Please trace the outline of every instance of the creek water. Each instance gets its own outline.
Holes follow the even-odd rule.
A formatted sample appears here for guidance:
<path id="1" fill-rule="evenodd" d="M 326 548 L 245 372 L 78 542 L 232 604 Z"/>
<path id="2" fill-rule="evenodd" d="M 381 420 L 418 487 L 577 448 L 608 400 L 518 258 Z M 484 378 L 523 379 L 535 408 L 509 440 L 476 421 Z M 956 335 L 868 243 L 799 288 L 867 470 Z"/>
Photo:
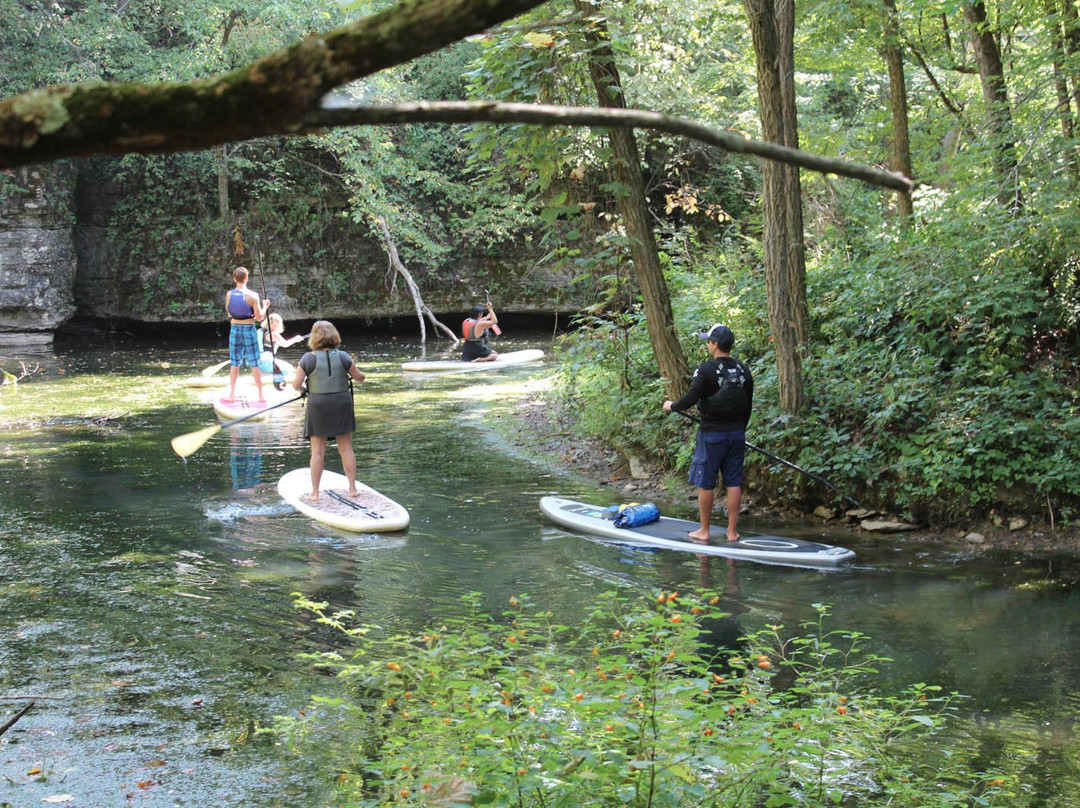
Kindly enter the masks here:
<path id="1" fill-rule="evenodd" d="M 0 348 L 0 367 L 17 374 L 20 360 L 41 371 L 0 396 L 0 727 L 31 698 L 36 705 L 0 737 L 0 805 L 29 806 L 67 795 L 72 806 L 322 806 L 329 786 L 316 761 L 296 760 L 266 728 L 276 716 L 301 711 L 313 694 L 335 695 L 335 680 L 313 673 L 297 654 L 322 649 L 329 638 L 292 607 L 292 592 L 355 610 L 360 620 L 393 628 L 420 628 L 460 608 L 462 594 L 481 591 L 496 609 L 517 593 L 572 620 L 598 591 L 617 587 L 627 594 L 690 588 L 704 581 L 726 590 L 741 605 L 737 624 L 746 631 L 812 619 L 816 603 L 830 604 L 832 625 L 869 634 L 871 649 L 894 659 L 878 676 L 885 689 L 924 681 L 966 694 L 959 730 L 978 751 L 980 765 L 1015 778 L 1019 805 L 1080 805 L 1080 563 L 1074 558 L 990 554 L 826 531 L 821 525 L 749 519 L 747 529 L 816 539 L 854 548 L 858 562 L 835 572 L 717 561 L 708 567 L 689 554 L 632 550 L 575 536 L 545 521 L 536 506 L 541 495 L 558 494 L 607 504 L 628 499 L 619 489 L 574 477 L 557 457 L 535 458 L 514 449 L 492 425 L 514 417 L 513 392 L 550 375 L 551 363 L 479 373 L 424 377 L 400 372 L 400 362 L 420 355 L 418 342 L 352 335 L 345 343 L 369 378 L 356 394 L 360 478 L 409 508 L 413 522 L 404 533 L 352 535 L 321 526 L 295 513 L 277 496 L 275 482 L 284 472 L 308 464 L 299 405 L 284 406 L 269 420 L 225 428 L 184 462 L 170 450 L 169 439 L 217 422 L 205 392 L 185 386 L 184 380 L 225 357 L 219 344 L 131 343 L 114 349 L 72 345 L 40 356 Z M 693 518 L 691 500 L 662 503 L 668 513 Z M 542 337 L 499 349 L 550 346 Z M 332 448 L 327 467 L 340 469 Z"/>

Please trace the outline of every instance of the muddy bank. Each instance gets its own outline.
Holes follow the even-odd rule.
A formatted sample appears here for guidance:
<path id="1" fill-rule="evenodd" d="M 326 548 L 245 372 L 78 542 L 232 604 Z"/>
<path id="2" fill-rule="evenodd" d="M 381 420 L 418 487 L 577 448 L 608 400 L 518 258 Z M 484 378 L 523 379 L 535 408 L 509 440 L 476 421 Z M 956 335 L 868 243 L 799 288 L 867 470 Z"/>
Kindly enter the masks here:
<path id="1" fill-rule="evenodd" d="M 598 441 L 577 435 L 569 416 L 539 393 L 526 396 L 515 404 L 514 427 L 504 436 L 521 451 L 559 460 L 575 473 L 599 485 L 611 486 L 611 501 L 653 501 L 662 506 L 693 503 L 697 492 L 683 477 L 639 458 L 630 458 Z M 797 509 L 782 509 L 766 503 L 766 494 L 751 487 L 744 492 L 743 513 L 753 516 L 782 517 L 797 520 L 815 519 L 839 529 L 892 537 L 901 531 L 906 542 L 947 543 L 972 549 L 1003 550 L 1036 554 L 1070 553 L 1080 555 L 1080 530 L 1076 527 L 1002 520 L 1000 524 L 988 521 L 957 527 L 940 527 L 921 525 L 904 525 L 892 515 L 886 513 L 851 511 L 841 513 L 823 505 L 814 512 Z"/>

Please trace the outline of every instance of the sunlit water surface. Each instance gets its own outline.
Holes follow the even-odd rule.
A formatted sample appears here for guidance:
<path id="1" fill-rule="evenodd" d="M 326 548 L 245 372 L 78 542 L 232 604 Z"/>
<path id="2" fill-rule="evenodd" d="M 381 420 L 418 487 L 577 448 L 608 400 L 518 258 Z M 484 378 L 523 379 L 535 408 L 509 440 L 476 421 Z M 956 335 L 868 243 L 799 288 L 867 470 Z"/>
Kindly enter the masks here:
<path id="1" fill-rule="evenodd" d="M 607 504 L 628 499 L 619 489 L 576 478 L 555 458 L 530 458 L 499 437 L 493 421 L 513 418 L 512 391 L 551 372 L 549 363 L 487 373 L 418 377 L 401 373 L 400 362 L 420 356 L 419 344 L 354 336 L 345 343 L 369 377 L 356 396 L 361 479 L 406 506 L 413 520 L 406 533 L 357 536 L 321 526 L 292 511 L 275 493 L 282 473 L 308 464 L 299 405 L 284 406 L 269 420 L 225 428 L 185 462 L 170 450 L 170 438 L 216 423 L 207 391 L 188 388 L 183 381 L 224 357 L 222 346 L 130 344 L 114 349 L 68 348 L 39 356 L 8 351 L 0 366 L 18 374 L 20 359 L 41 372 L 0 394 L 0 636 L 0 727 L 32 698 L 36 706 L 0 737 L 0 805 L 29 806 L 66 794 L 74 806 L 322 806 L 330 793 L 316 761 L 293 760 L 272 734 L 258 733 L 278 716 L 297 712 L 316 694 L 334 694 L 335 681 L 312 673 L 297 654 L 322 648 L 331 639 L 292 607 L 292 592 L 357 610 L 360 620 L 392 628 L 418 628 L 459 610 L 461 595 L 479 590 L 497 607 L 518 593 L 572 621 L 597 592 L 617 587 L 627 595 L 710 584 L 727 588 L 740 604 L 739 627 L 749 631 L 774 623 L 793 626 L 814 616 L 814 603 L 830 604 L 833 625 L 870 634 L 872 649 L 895 659 L 879 675 L 884 688 L 926 681 L 967 694 L 962 732 L 984 767 L 1018 778 L 1025 805 L 1080 805 L 1077 724 L 1080 713 L 1080 627 L 1076 559 L 990 555 L 831 532 L 818 525 L 749 521 L 747 528 L 818 539 L 856 549 L 858 563 L 833 573 L 738 562 L 734 583 L 723 560 L 705 567 L 692 555 L 631 550 L 575 536 L 545 521 L 536 505 L 543 495 L 560 494 Z M 692 502 L 682 496 L 664 510 L 692 518 Z M 500 348 L 550 347 L 541 337 Z"/>

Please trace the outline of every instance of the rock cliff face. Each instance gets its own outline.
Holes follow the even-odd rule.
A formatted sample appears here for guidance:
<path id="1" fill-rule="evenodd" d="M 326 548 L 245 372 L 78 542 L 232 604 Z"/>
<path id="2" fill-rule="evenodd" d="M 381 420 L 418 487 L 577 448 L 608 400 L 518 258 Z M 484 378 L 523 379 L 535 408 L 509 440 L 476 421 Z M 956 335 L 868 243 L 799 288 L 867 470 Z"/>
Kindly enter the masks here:
<path id="1" fill-rule="evenodd" d="M 66 166 L 50 165 L 18 169 L 11 176 L 12 183 L 18 190 L 0 195 L 0 344 L 47 344 L 51 342 L 53 332 L 75 313 L 74 286 L 77 269 L 77 258 L 72 236 L 74 172 Z"/>
<path id="2" fill-rule="evenodd" d="M 101 323 L 150 324 L 224 324 L 223 300 L 234 265 L 242 263 L 252 271 L 251 289 L 267 295 L 286 320 L 336 319 L 378 321 L 417 320 L 417 306 L 404 279 L 390 269 L 383 244 L 334 210 L 324 210 L 318 243 L 299 243 L 274 232 L 265 219 L 261 228 L 243 216 L 245 247 L 238 255 L 233 240 L 240 227 L 218 233 L 205 210 L 179 199 L 176 209 L 157 212 L 132 233 L 117 230 L 119 200 L 143 199 L 140 187 L 127 187 L 114 179 L 115 163 L 102 158 L 23 169 L 14 176 L 17 192 L 3 194 L 0 207 L 0 343 L 50 342 L 53 333 L 74 315 Z M 447 266 L 411 268 L 426 307 L 454 330 L 465 310 L 483 301 L 488 288 L 501 314 L 566 315 L 589 301 L 590 290 L 543 266 L 531 244 L 519 244 L 508 253 L 469 256 L 467 246 Z M 140 241 L 129 236 L 151 234 Z M 131 222 L 131 205 L 124 220 Z"/>

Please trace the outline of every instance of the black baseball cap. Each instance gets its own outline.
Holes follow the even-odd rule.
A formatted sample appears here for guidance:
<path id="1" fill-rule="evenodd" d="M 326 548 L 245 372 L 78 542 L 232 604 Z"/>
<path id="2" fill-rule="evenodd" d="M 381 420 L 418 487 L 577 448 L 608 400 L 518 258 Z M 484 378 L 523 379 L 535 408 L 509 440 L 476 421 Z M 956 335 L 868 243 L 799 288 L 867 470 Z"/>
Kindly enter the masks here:
<path id="1" fill-rule="evenodd" d="M 729 350 L 734 344 L 735 339 L 733 333 L 729 327 L 720 323 L 716 323 L 711 326 L 708 331 L 699 332 L 697 336 L 701 338 L 715 342 L 723 350 Z"/>

